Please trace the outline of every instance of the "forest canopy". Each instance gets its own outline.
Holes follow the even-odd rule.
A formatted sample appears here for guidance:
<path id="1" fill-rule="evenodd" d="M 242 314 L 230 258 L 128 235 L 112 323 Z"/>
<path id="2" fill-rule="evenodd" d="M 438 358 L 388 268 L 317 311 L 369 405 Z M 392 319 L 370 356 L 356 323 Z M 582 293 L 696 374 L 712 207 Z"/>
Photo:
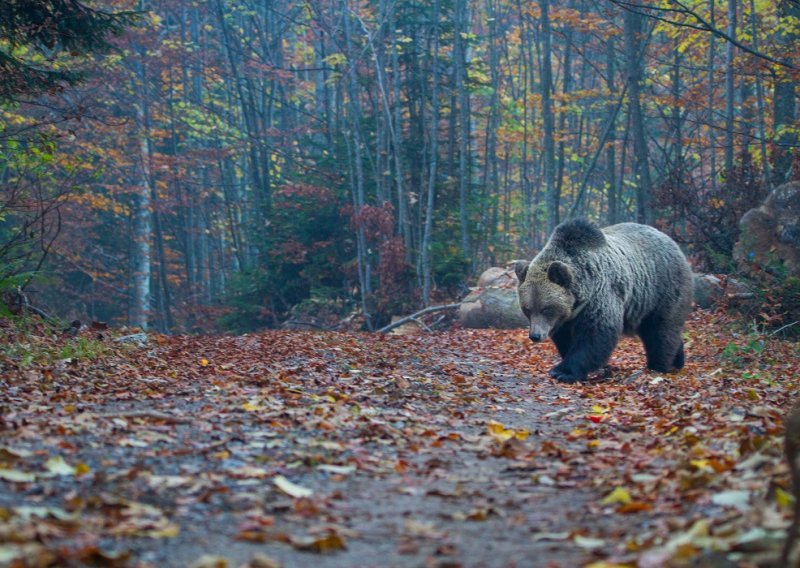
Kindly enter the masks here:
<path id="1" fill-rule="evenodd" d="M 6 1 L 0 9 L 0 174 L 4 201 L 0 214 L 0 282 L 4 288 L 23 286 L 32 300 L 63 316 L 179 331 L 271 327 L 309 312 L 352 318 L 363 328 L 374 329 L 415 308 L 460 298 L 480 270 L 536 253 L 559 220 L 581 215 L 601 225 L 630 220 L 656 225 L 680 241 L 697 270 L 730 271 L 739 218 L 777 186 L 800 176 L 796 157 L 800 6 L 793 0 L 558 0 L 305 1 L 161 0 L 77 2 Z"/>

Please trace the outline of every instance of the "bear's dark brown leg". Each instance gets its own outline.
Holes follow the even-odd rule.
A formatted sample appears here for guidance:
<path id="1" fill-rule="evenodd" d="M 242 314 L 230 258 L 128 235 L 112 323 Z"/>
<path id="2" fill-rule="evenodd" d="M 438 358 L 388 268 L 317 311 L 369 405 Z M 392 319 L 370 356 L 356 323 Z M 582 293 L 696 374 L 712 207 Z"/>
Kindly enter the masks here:
<path id="1" fill-rule="evenodd" d="M 639 335 L 644 345 L 647 358 L 647 367 L 658 372 L 669 372 L 677 368 L 681 368 L 684 362 L 682 338 L 680 330 L 675 330 L 660 316 L 652 315 L 645 318 L 639 329 Z"/>
<path id="2" fill-rule="evenodd" d="M 573 322 L 570 321 L 560 327 L 551 337 L 562 359 L 565 358 L 572 345 L 573 339 Z"/>
<path id="3" fill-rule="evenodd" d="M 571 383 L 586 380 L 587 373 L 600 369 L 608 360 L 619 339 L 621 326 L 613 326 L 608 318 L 590 317 L 582 317 L 575 321 L 573 339 L 569 349 L 562 362 L 551 369 L 549 374 L 560 382 Z"/>

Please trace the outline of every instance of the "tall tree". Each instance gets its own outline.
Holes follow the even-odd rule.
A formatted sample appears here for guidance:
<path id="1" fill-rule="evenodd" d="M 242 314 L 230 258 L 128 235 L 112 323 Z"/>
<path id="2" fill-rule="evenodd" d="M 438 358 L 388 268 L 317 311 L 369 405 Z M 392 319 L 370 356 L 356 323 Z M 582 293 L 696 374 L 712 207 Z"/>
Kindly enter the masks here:
<path id="1" fill-rule="evenodd" d="M 637 199 L 636 218 L 639 223 L 653 224 L 655 217 L 655 213 L 651 205 L 652 197 L 652 182 L 650 172 L 650 162 L 647 138 L 645 132 L 645 119 L 642 107 L 642 91 L 643 69 L 642 62 L 644 54 L 643 27 L 644 16 L 635 10 L 626 10 L 624 18 L 624 38 L 629 100 L 629 109 L 634 149 L 634 170 L 636 174 Z"/>
<path id="2" fill-rule="evenodd" d="M 559 223 L 559 215 L 560 197 L 557 192 L 558 187 L 555 178 L 555 125 L 554 108 L 552 99 L 553 85 L 552 60 L 552 33 L 550 15 L 550 0 L 540 0 L 542 45 L 540 86 L 542 102 L 544 179 L 547 213 L 547 230 L 549 235 Z"/>
<path id="3" fill-rule="evenodd" d="M 797 109 L 797 84 L 796 71 L 788 66 L 800 62 L 800 58 L 795 56 L 800 39 L 800 35 L 797 30 L 800 23 L 800 3 L 790 0 L 780 0 L 779 5 L 780 24 L 777 40 L 780 51 L 784 54 L 783 61 L 789 65 L 775 69 L 775 82 L 773 100 L 773 118 L 776 146 L 773 161 L 773 184 L 778 185 L 787 181 L 790 174 L 798 140 L 796 129 L 798 116 Z"/>

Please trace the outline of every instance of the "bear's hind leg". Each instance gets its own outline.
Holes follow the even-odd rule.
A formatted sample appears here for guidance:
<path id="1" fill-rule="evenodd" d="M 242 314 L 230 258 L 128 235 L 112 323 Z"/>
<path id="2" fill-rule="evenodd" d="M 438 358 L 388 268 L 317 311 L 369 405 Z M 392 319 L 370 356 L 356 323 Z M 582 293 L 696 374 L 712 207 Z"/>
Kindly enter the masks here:
<path id="1" fill-rule="evenodd" d="M 639 335 L 644 345 L 647 358 L 647 367 L 658 372 L 669 372 L 673 370 L 682 368 L 684 363 L 683 344 L 680 330 L 675 330 L 659 316 L 650 316 L 643 321 L 639 330 Z"/>
<path id="2" fill-rule="evenodd" d="M 684 367 L 685 358 L 684 351 L 683 343 L 682 340 L 678 352 L 675 357 L 673 364 L 674 368 L 679 370 Z"/>

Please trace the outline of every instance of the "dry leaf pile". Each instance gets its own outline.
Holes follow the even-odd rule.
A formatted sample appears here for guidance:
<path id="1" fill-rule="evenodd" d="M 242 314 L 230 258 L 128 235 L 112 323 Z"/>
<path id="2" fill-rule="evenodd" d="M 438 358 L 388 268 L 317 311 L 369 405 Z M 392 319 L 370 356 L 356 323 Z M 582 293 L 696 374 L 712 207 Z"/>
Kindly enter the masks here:
<path id="1" fill-rule="evenodd" d="M 608 368 L 584 385 L 559 385 L 546 376 L 557 355 L 551 345 L 531 345 L 523 331 L 461 330 L 416 336 L 274 331 L 242 336 L 152 337 L 146 345 L 123 345 L 93 329 L 74 339 L 3 328 L 0 357 L 0 566 L 306 566 L 664 566 L 720 557 L 744 566 L 765 564 L 777 555 L 791 513 L 788 470 L 781 456 L 782 419 L 797 391 L 799 345 L 756 334 L 736 333 L 724 316 L 697 312 L 689 324 L 686 369 L 675 376 L 643 372 L 644 357 L 638 340 L 624 340 Z"/>

